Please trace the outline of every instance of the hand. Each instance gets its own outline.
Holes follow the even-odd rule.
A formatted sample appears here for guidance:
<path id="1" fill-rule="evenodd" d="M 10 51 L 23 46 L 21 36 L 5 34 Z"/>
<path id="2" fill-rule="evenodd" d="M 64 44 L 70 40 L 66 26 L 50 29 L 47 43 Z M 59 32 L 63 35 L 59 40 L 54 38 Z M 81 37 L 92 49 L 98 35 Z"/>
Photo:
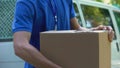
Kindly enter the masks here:
<path id="1" fill-rule="evenodd" d="M 105 26 L 101 25 L 99 26 L 91 29 L 94 30 L 107 30 L 108 32 L 108 38 L 111 43 L 114 37 L 114 32 L 111 26 Z"/>

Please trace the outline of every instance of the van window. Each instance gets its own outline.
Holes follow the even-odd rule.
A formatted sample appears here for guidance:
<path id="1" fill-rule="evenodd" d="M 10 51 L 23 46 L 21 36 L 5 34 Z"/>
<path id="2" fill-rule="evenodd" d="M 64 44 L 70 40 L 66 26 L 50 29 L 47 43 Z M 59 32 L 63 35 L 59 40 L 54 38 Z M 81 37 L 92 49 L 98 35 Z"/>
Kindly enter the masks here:
<path id="1" fill-rule="evenodd" d="M 106 9 L 101 8 L 92 6 L 85 5 L 81 5 L 83 13 L 86 23 L 86 27 L 91 28 L 91 27 L 95 27 L 99 25 L 111 25 L 112 27 L 112 23 L 110 15 L 108 10 Z"/>
<path id="2" fill-rule="evenodd" d="M 119 32 L 120 34 L 120 12 L 118 12 L 114 11 L 114 13 L 117 24 Z"/>

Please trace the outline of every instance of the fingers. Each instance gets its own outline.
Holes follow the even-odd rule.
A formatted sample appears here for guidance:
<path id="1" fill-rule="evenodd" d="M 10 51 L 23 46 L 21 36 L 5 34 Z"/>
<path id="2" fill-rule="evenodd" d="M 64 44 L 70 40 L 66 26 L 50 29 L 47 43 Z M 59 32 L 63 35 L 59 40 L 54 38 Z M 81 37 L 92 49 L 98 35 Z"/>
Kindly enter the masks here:
<path id="1" fill-rule="evenodd" d="M 108 38 L 111 43 L 114 37 L 114 31 L 113 30 L 109 30 L 108 33 Z"/>
<path id="2" fill-rule="evenodd" d="M 106 30 L 111 31 L 109 32 L 113 31 L 112 27 L 110 26 L 106 26 Z"/>
<path id="3" fill-rule="evenodd" d="M 106 30 L 108 31 L 108 38 L 111 43 L 114 37 L 114 32 L 111 26 L 106 26 Z"/>
<path id="4" fill-rule="evenodd" d="M 114 37 L 114 32 L 111 26 L 105 26 L 101 25 L 93 29 L 96 30 L 107 30 L 108 32 L 108 39 L 111 43 Z"/>
<path id="5" fill-rule="evenodd" d="M 114 32 L 111 26 L 105 26 L 107 31 L 108 31 L 108 39 L 111 43 L 114 37 Z"/>
<path id="6" fill-rule="evenodd" d="M 106 30 L 107 29 L 106 26 L 100 25 L 99 26 L 93 29 L 94 30 Z"/>

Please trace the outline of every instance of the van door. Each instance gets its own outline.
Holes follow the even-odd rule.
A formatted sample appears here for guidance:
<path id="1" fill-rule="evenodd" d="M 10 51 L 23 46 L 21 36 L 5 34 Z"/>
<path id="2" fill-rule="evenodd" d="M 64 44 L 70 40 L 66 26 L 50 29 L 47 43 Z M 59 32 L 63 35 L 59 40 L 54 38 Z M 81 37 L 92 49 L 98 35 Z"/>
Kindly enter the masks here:
<path id="1" fill-rule="evenodd" d="M 118 46 L 119 48 L 120 44 L 120 10 L 119 12 L 117 11 L 113 11 L 116 21 L 117 25 L 116 27 L 118 28 L 118 34 L 119 32 L 118 37 L 118 42 L 116 43 Z"/>
<path id="2" fill-rule="evenodd" d="M 120 44 L 116 42 L 118 42 L 118 36 L 116 36 L 116 28 L 115 27 L 118 27 L 116 26 L 114 26 L 114 23 L 117 23 L 113 21 L 113 17 L 111 17 L 111 15 L 110 10 L 113 8 L 110 7 L 109 9 L 108 6 L 107 6 L 103 4 L 99 4 L 102 6 L 100 6 L 96 3 L 94 3 L 94 5 L 88 3 L 90 2 L 84 3 L 86 2 L 78 1 L 82 3 L 77 3 L 77 6 L 78 10 L 82 10 L 76 13 L 78 14 L 79 12 L 80 16 L 78 16 L 82 18 L 81 19 L 81 21 L 83 25 L 84 23 L 85 27 L 90 28 L 95 27 L 99 25 L 102 25 L 111 26 L 115 32 L 115 36 L 111 44 L 111 57 L 112 63 L 114 60 L 118 60 L 119 62 L 120 58 L 120 55 L 119 50 L 120 52 L 119 46 Z M 118 23 L 119 21 L 118 25 L 120 25 L 120 18 L 119 16 Z M 119 27 L 119 32 L 120 30 L 120 26 L 118 26 Z M 74 7 L 76 8 L 75 5 Z M 84 21 L 82 21 L 83 20 L 84 18 Z M 116 15 L 118 15 L 117 13 Z M 120 39 L 120 36 L 119 37 Z"/>
<path id="3" fill-rule="evenodd" d="M 112 24 L 114 24 L 111 17 L 109 10 L 109 9 L 102 8 L 94 6 L 92 6 L 81 4 L 81 8 L 84 16 L 86 27 L 89 28 L 95 27 L 101 25 L 111 26 L 115 32 L 115 27 L 117 27 Z M 112 54 L 112 60 L 116 60 L 120 59 L 120 56 L 119 51 L 120 51 L 118 42 L 117 41 L 118 38 L 116 37 L 116 33 L 113 41 L 111 44 L 113 45 L 111 45 L 112 47 L 111 46 L 112 52 L 111 50 Z"/>

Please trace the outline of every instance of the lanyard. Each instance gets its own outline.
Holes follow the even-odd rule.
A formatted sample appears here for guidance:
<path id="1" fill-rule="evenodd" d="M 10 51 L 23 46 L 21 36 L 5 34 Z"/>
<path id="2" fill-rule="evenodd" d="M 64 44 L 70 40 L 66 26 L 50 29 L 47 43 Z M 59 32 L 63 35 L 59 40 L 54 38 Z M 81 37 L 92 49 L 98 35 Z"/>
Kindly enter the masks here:
<path id="1" fill-rule="evenodd" d="M 55 22 L 56 24 L 57 22 L 57 13 L 56 8 L 57 10 L 54 0 L 50 0 L 51 8 L 54 16 Z"/>

